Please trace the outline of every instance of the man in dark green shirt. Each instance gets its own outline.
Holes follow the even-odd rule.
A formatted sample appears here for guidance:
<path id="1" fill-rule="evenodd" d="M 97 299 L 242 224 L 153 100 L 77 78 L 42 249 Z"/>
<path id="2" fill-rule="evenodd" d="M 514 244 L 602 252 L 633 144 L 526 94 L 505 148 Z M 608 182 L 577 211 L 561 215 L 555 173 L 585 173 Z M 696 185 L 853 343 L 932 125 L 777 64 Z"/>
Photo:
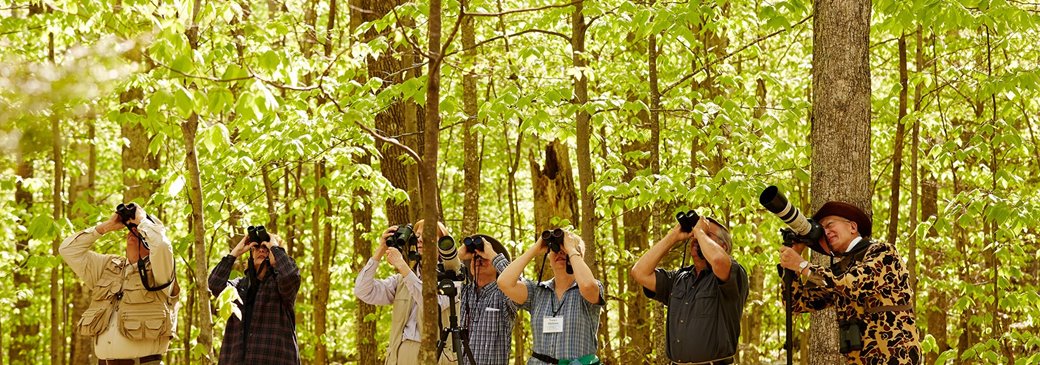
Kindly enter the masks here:
<path id="1" fill-rule="evenodd" d="M 667 324 L 667 356 L 673 363 L 730 364 L 737 350 L 742 312 L 748 295 L 748 278 L 746 270 L 728 255 L 732 247 L 730 234 L 722 224 L 712 218 L 702 217 L 691 232 L 682 232 L 678 225 L 641 257 L 630 271 L 633 278 L 644 287 L 644 292 L 648 297 L 659 301 L 668 307 Z M 672 271 L 656 268 L 660 261 L 674 246 L 691 238 L 695 238 L 688 247 L 694 265 Z"/>

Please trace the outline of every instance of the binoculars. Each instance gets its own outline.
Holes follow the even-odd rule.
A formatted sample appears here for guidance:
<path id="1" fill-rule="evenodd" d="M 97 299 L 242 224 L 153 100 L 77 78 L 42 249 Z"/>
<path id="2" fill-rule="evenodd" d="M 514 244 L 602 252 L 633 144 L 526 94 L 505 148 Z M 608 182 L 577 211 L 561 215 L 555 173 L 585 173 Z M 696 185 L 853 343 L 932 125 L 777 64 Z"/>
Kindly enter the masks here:
<path id="1" fill-rule="evenodd" d="M 484 246 L 484 240 L 481 236 L 476 235 L 472 236 L 466 237 L 463 240 L 463 244 L 469 252 L 476 253 L 482 251 Z"/>
<path id="2" fill-rule="evenodd" d="M 120 222 L 126 225 L 128 221 L 132 220 L 136 215 L 136 211 L 137 207 L 133 202 L 128 204 L 121 204 L 117 205 L 116 210 L 117 215 L 119 216 Z"/>
<path id="3" fill-rule="evenodd" d="M 683 212 L 681 211 L 676 214 L 676 219 L 680 225 L 681 232 L 691 232 L 693 228 L 697 223 L 699 219 L 699 215 L 693 210 L 689 210 L 688 212 Z"/>
<path id="4" fill-rule="evenodd" d="M 270 236 L 263 225 L 258 226 L 250 226 L 247 228 L 248 238 L 248 243 L 253 244 L 253 243 L 268 242 L 271 240 Z"/>
<path id="5" fill-rule="evenodd" d="M 413 226 L 410 224 L 399 225 L 393 235 L 386 241 L 386 246 L 396 248 L 403 253 L 405 253 L 408 246 L 417 244 L 417 237 L 414 236 L 413 231 Z"/>
<path id="6" fill-rule="evenodd" d="M 563 244 L 564 230 L 557 228 L 552 230 L 546 230 L 542 232 L 541 237 L 543 241 L 549 248 L 549 249 L 555 253 L 559 253 Z"/>

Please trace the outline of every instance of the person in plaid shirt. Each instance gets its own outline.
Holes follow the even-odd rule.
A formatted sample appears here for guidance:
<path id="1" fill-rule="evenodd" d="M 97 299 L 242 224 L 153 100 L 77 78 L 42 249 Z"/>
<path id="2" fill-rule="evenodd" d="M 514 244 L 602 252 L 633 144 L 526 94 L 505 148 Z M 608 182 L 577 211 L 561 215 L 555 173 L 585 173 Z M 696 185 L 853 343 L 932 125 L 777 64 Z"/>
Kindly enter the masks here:
<path id="1" fill-rule="evenodd" d="M 280 245 L 282 238 L 271 233 L 271 240 L 255 244 L 249 244 L 247 235 L 215 266 L 209 277 L 210 292 L 217 296 L 230 285 L 236 289 L 244 304 L 241 309 L 241 317 L 233 314 L 228 320 L 219 356 L 219 365 L 300 365 L 299 352 L 295 330 L 295 301 L 301 282 L 300 272 L 294 262 Z M 228 280 L 233 266 L 238 257 L 248 251 L 252 253 L 244 277 Z"/>
<path id="2" fill-rule="evenodd" d="M 511 335 L 515 322 L 518 306 L 499 289 L 496 279 L 510 262 L 508 252 L 498 240 L 486 235 L 480 234 L 464 238 L 463 242 L 472 239 L 483 242 L 476 251 L 465 245 L 459 248 L 460 256 L 467 264 L 472 280 L 464 284 L 460 292 L 461 311 L 459 326 L 468 330 L 468 350 L 472 351 L 473 359 L 478 365 L 507 365 L 511 349 Z M 474 365 L 466 354 L 460 354 L 460 365 Z M 468 351 L 464 346 L 463 351 Z"/>
<path id="3" fill-rule="evenodd" d="M 536 257 L 546 253 L 549 246 L 541 239 L 502 272 L 497 281 L 503 293 L 531 314 L 531 326 L 534 339 L 533 353 L 526 365 L 570 364 L 595 365 L 601 364 L 596 354 L 598 346 L 596 336 L 599 326 L 599 315 L 605 303 L 602 296 L 603 288 L 583 259 L 585 245 L 581 238 L 573 233 L 566 231 L 560 252 L 550 252 L 548 256 L 554 276 L 550 281 L 537 282 L 520 277 L 525 266 Z M 567 263 L 572 264 L 573 274 L 567 273 Z"/>

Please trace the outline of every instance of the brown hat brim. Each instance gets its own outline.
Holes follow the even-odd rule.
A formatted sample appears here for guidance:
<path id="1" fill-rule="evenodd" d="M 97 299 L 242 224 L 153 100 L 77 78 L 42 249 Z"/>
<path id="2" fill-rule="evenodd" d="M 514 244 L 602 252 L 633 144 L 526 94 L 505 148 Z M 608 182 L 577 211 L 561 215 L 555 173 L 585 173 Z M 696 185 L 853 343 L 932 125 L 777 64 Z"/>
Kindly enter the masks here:
<path id="1" fill-rule="evenodd" d="M 831 201 L 824 204 L 812 217 L 814 221 L 818 222 L 822 219 L 828 216 L 838 216 L 857 223 L 857 229 L 861 236 L 868 237 L 872 234 L 872 221 L 862 209 L 850 204 L 838 201 Z"/>

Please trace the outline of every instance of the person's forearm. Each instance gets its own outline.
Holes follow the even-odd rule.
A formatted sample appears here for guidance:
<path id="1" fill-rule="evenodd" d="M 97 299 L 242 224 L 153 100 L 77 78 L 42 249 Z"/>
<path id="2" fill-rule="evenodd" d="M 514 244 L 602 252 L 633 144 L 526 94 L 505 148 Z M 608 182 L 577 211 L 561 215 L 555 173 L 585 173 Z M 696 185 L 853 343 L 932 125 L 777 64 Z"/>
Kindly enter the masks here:
<path id="1" fill-rule="evenodd" d="M 644 255 L 639 258 L 632 268 L 631 273 L 642 286 L 647 286 L 640 279 L 646 276 L 654 275 L 657 266 L 667 253 L 671 250 L 673 244 L 671 237 L 665 237 L 652 246 Z"/>
<path id="2" fill-rule="evenodd" d="M 138 231 L 144 239 L 148 242 L 149 250 L 149 260 L 152 266 L 153 274 L 156 281 L 155 285 L 161 285 L 169 282 L 174 279 L 174 258 L 172 246 L 170 241 L 166 235 L 166 229 L 160 223 L 155 223 L 148 219 L 144 219 L 138 226 Z"/>
<path id="3" fill-rule="evenodd" d="M 227 255 L 214 267 L 208 279 L 209 288 L 212 295 L 217 296 L 226 288 L 232 267 L 237 259 L 232 255 Z"/>

